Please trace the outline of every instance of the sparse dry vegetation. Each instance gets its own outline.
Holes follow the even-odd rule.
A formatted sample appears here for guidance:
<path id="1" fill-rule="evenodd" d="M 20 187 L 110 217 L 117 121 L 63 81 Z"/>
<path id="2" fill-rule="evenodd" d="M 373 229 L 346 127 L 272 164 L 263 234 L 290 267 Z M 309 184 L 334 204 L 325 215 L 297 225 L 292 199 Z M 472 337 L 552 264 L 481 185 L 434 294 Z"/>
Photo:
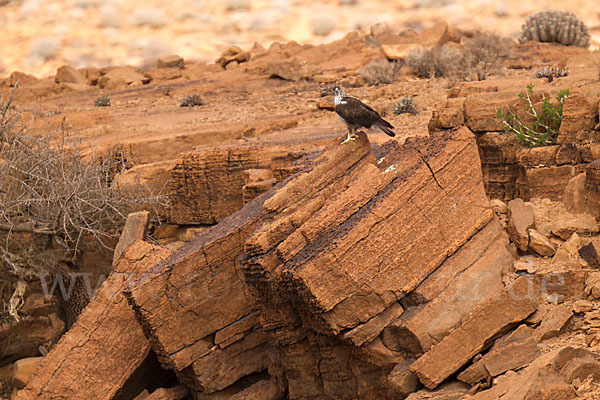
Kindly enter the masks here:
<path id="1" fill-rule="evenodd" d="M 533 120 L 530 122 L 525 121 L 517 114 L 507 107 L 506 110 L 502 109 L 498 109 L 496 114 L 501 119 L 506 131 L 514 133 L 521 144 L 528 148 L 544 146 L 555 144 L 559 133 L 560 126 L 562 122 L 562 113 L 564 104 L 569 94 L 569 89 L 560 90 L 556 97 L 556 103 L 553 104 L 543 93 L 536 96 L 533 91 L 533 85 L 528 85 L 525 92 L 521 92 L 518 96 L 524 104 L 523 113 Z M 541 101 L 541 107 L 535 104 Z"/>
<path id="2" fill-rule="evenodd" d="M 97 107 L 107 107 L 111 105 L 111 100 L 109 95 L 102 95 L 104 96 L 100 96 L 95 99 L 94 104 Z"/>
<path id="3" fill-rule="evenodd" d="M 502 68 L 504 60 L 508 58 L 510 51 L 510 46 L 498 35 L 491 32 L 477 31 L 472 37 L 464 41 L 464 56 L 469 69 L 471 73 L 477 76 L 477 80 L 485 80 L 489 74 L 499 74 Z"/>
<path id="4" fill-rule="evenodd" d="M 358 71 L 368 84 L 373 85 L 393 83 L 401 68 L 401 62 L 390 62 L 386 60 L 374 60 L 368 64 L 363 68 Z"/>
<path id="5" fill-rule="evenodd" d="M 416 105 L 411 97 L 404 97 L 394 104 L 393 111 L 394 115 L 398 115 L 404 113 L 408 113 L 414 115 L 418 113 Z"/>
<path id="6" fill-rule="evenodd" d="M 448 78 L 452 81 L 479 80 L 485 80 L 489 74 L 497 74 L 501 72 L 504 60 L 509 56 L 510 46 L 499 36 L 490 32 L 475 32 L 473 36 L 464 41 L 463 50 L 446 45 L 430 49 L 419 48 L 411 51 L 406 59 L 406 65 L 412 68 L 420 78 Z"/>
<path id="7" fill-rule="evenodd" d="M 185 95 L 183 99 L 182 99 L 180 103 L 180 107 L 192 107 L 204 105 L 204 102 L 200 95 Z"/>
<path id="8" fill-rule="evenodd" d="M 19 114 L 13 110 L 10 100 L 0 105 L 0 209 L 0 276 L 13 292 L 10 300 L 3 299 L 1 319 L 10 316 L 17 318 L 25 286 L 38 273 L 68 273 L 72 268 L 76 271 L 83 248 L 87 251 L 108 250 L 115 244 L 128 214 L 143 205 L 156 211 L 158 206 L 164 203 L 163 195 L 154 193 L 141 185 L 134 191 L 118 187 L 112 184 L 115 175 L 126 166 L 126 161 L 115 152 L 102 156 L 92 154 L 87 156 L 85 162 L 76 144 L 68 143 L 68 138 L 64 125 L 56 132 L 41 136 L 33 135 L 19 119 Z"/>
<path id="9" fill-rule="evenodd" d="M 438 48 L 430 49 L 419 48 L 410 52 L 406 59 L 406 65 L 414 70 L 417 76 L 423 78 L 458 77 L 462 80 L 466 66 L 464 57 L 460 50 L 445 45 Z"/>

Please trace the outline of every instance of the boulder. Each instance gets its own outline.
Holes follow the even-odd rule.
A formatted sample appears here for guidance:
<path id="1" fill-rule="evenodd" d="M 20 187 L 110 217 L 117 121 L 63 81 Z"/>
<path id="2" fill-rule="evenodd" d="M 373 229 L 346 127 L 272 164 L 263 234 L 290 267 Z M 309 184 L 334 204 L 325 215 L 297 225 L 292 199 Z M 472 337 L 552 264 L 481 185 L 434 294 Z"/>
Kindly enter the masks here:
<path id="1" fill-rule="evenodd" d="M 595 216 L 600 218 L 600 160 L 595 160 L 586 165 L 586 180 L 585 184 L 586 198 L 586 211 Z"/>
<path id="2" fill-rule="evenodd" d="M 541 146 L 543 147 L 525 148 L 517 149 L 517 156 L 519 164 L 524 167 L 538 167 L 555 165 L 556 161 L 556 156 L 559 146 Z"/>
<path id="3" fill-rule="evenodd" d="M 126 248 L 137 240 L 146 240 L 147 237 L 150 214 L 148 211 L 138 211 L 128 215 L 120 237 L 114 251 L 113 260 L 113 265 L 117 265 L 116 264 Z"/>
<path id="4" fill-rule="evenodd" d="M 228 64 L 234 62 L 238 64 L 249 61 L 251 57 L 249 52 L 244 51 L 237 46 L 232 46 L 222 52 L 220 56 L 215 61 L 216 64 L 220 64 L 222 68 L 226 68 Z"/>
<path id="5" fill-rule="evenodd" d="M 169 206 L 169 222 L 184 225 L 195 224 L 215 224 L 244 206 L 244 185 L 250 184 L 250 174 L 259 174 L 246 171 L 253 170 L 268 170 L 277 181 L 283 180 L 301 168 L 306 163 L 301 157 L 316 153 L 322 149 L 326 141 L 322 138 L 299 138 L 285 144 L 270 142 L 265 142 L 260 145 L 253 144 L 224 146 L 205 148 L 183 153 L 172 170 L 168 185 L 171 200 Z M 247 199 L 251 198 L 248 187 L 246 193 Z M 261 190 L 256 190 L 253 195 Z"/>
<path id="6" fill-rule="evenodd" d="M 0 365 L 4 365 L 21 358 L 40 356 L 39 347 L 49 343 L 55 343 L 64 331 L 65 327 L 64 321 L 59 318 L 55 312 L 47 315 L 34 316 L 20 319 L 19 321 L 8 321 L 0 324 L 0 347 L 3 351 L 0 355 Z"/>
<path id="7" fill-rule="evenodd" d="M 576 170 L 574 166 L 569 165 L 534 168 L 525 168 L 526 181 L 530 198 L 548 198 L 559 201 L 562 200 L 563 194 L 566 187 L 571 178 L 575 176 Z"/>
<path id="8" fill-rule="evenodd" d="M 508 238 L 496 221 L 492 221 L 457 252 L 448 259 L 413 292 L 415 300 L 428 301 L 421 309 L 410 312 L 395 325 L 402 326 L 418 339 L 423 351 L 428 350 L 460 325 L 463 320 L 480 304 L 500 293 L 504 287 L 502 276 L 513 264 L 514 258 L 507 249 Z"/>
<path id="9" fill-rule="evenodd" d="M 407 360 L 407 362 L 397 364 L 390 373 L 387 378 L 392 391 L 396 396 L 405 397 L 411 393 L 416 391 L 419 386 L 419 381 L 416 375 L 409 369 L 411 362 Z"/>
<path id="10" fill-rule="evenodd" d="M 272 194 L 266 193 L 248 204 L 241 210 L 226 218 L 213 228 L 204 230 L 176 252 L 174 256 L 130 282 L 125 293 L 143 327 L 149 334 L 153 348 L 164 367 L 172 370 L 196 392 L 214 393 L 223 390 L 244 377 L 265 371 L 268 366 L 268 353 L 272 346 L 267 336 L 256 320 L 255 303 L 240 277 L 238 259 L 243 251 L 246 238 L 253 232 L 262 216 L 262 203 Z M 176 296 L 171 295 L 173 286 L 178 287 Z"/>
<path id="11" fill-rule="evenodd" d="M 589 95 L 580 90 L 575 90 L 570 92 L 564 104 L 562 122 L 560 128 L 560 133 L 557 140 L 558 144 L 570 144 L 574 142 L 577 133 L 581 131 L 594 129 L 598 115 L 598 101 L 597 94 L 591 93 Z"/>
<path id="12" fill-rule="evenodd" d="M 55 83 L 69 83 L 83 85 L 87 85 L 88 81 L 86 77 L 83 73 L 76 69 L 67 65 L 65 65 L 58 68 L 55 77 Z"/>
<path id="13" fill-rule="evenodd" d="M 528 365 L 541 355 L 541 351 L 538 349 L 536 341 L 533 337 L 531 328 L 521 324 L 517 329 L 497 340 L 489 351 L 470 366 L 458 375 L 458 379 L 471 385 L 504 373 L 509 370 L 521 368 Z"/>
<path id="14" fill-rule="evenodd" d="M 556 336 L 564 332 L 564 328 L 571 318 L 572 318 L 573 314 L 571 307 L 561 304 L 552 308 L 544 315 L 540 326 L 535 329 L 534 336 L 537 341 L 543 341 Z"/>
<path id="15" fill-rule="evenodd" d="M 551 233 L 564 240 L 569 239 L 574 233 L 588 235 L 598 233 L 599 229 L 598 224 L 595 217 L 586 213 L 581 213 L 583 214 L 562 215 L 553 222 L 551 229 Z"/>
<path id="16" fill-rule="evenodd" d="M 134 84 L 146 84 L 152 81 L 150 77 L 137 68 L 129 66 L 123 67 L 116 67 L 109 70 L 98 78 L 98 87 L 105 89 L 115 89 Z"/>
<path id="17" fill-rule="evenodd" d="M 586 209 L 586 192 L 585 188 L 586 178 L 586 173 L 584 172 L 575 176 L 569 180 L 565 188 L 563 196 L 563 201 L 568 211 L 575 214 L 583 213 Z"/>
<path id="18" fill-rule="evenodd" d="M 294 81 L 306 80 L 309 79 L 315 75 L 321 74 L 322 70 L 316 66 L 308 64 L 297 58 L 292 59 L 272 62 L 267 65 L 266 71 L 269 76 L 285 80 Z"/>
<path id="19" fill-rule="evenodd" d="M 535 226 L 535 216 L 533 211 L 533 207 L 529 204 L 525 204 L 522 199 L 516 199 L 508 202 L 508 223 L 507 230 L 510 237 L 520 251 L 526 251 L 529 243 L 529 237 L 528 230 Z"/>

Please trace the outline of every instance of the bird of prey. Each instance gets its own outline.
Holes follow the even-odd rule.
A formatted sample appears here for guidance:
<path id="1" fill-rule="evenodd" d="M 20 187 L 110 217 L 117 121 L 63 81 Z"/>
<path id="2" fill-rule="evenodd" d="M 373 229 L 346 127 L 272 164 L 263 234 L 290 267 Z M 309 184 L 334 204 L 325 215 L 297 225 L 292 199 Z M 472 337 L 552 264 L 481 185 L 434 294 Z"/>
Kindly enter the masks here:
<path id="1" fill-rule="evenodd" d="M 349 141 L 354 140 L 358 136 L 354 133 L 362 127 L 367 128 L 371 128 L 371 126 L 376 126 L 389 136 L 394 137 L 395 133 L 391 124 L 383 119 L 376 111 L 356 98 L 345 96 L 340 87 L 335 85 L 333 91 L 335 110 L 341 120 L 347 125 L 348 131 L 348 136 L 341 144 L 347 143 Z"/>

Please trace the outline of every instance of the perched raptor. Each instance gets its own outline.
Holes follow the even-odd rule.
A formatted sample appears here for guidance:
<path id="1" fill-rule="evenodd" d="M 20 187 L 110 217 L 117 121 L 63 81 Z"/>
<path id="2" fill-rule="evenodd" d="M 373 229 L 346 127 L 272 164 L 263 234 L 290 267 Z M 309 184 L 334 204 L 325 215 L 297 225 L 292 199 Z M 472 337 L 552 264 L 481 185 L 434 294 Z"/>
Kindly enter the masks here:
<path id="1" fill-rule="evenodd" d="M 341 143 L 343 144 L 357 137 L 355 132 L 362 127 L 367 128 L 371 128 L 371 126 L 375 126 L 391 137 L 395 136 L 392 125 L 386 121 L 373 109 L 356 98 L 345 96 L 340 88 L 337 85 L 333 90 L 335 110 L 341 120 L 347 125 L 348 131 L 348 137 Z"/>

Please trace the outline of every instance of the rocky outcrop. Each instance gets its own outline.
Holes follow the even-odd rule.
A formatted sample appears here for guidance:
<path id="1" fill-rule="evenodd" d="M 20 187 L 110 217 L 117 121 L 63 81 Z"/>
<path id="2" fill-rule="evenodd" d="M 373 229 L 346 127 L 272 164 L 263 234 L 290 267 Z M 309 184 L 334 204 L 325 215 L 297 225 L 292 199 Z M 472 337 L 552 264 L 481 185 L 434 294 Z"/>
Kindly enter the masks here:
<path id="1" fill-rule="evenodd" d="M 61 339 L 46 357 L 25 388 L 17 394 L 16 399 L 74 399 L 111 398 L 120 391 L 126 391 L 126 382 L 136 373 L 141 375 L 144 371 L 139 369 L 148 363 L 150 347 L 135 319 L 135 315 L 127 303 L 122 291 L 128 279 L 142 272 L 145 268 L 158 262 L 169 255 L 169 251 L 138 241 L 128 248 L 110 276 L 105 282 L 81 314 L 75 324 Z"/>
<path id="2" fill-rule="evenodd" d="M 218 148 L 212 148 L 183 153 L 171 172 L 169 187 L 171 201 L 169 215 L 170 222 L 181 224 L 215 224 L 239 209 L 255 195 L 264 191 L 257 187 L 257 182 L 250 182 L 252 171 L 261 170 L 269 171 L 275 181 L 281 181 L 300 169 L 305 165 L 304 156 L 320 151 L 324 144 L 324 138 L 308 138 L 304 137 L 287 144 L 265 143 L 261 145 L 225 146 Z"/>
<path id="3" fill-rule="evenodd" d="M 549 198 L 553 200 L 562 200 L 564 195 L 572 199 L 574 187 L 565 195 L 565 189 L 570 180 L 584 170 L 584 163 L 588 163 L 599 157 L 597 128 L 599 87 L 592 80 L 580 85 L 580 77 L 570 76 L 561 79 L 559 86 L 539 80 L 535 80 L 532 99 L 535 106 L 540 109 L 542 98 L 554 99 L 560 89 L 571 89 L 564 106 L 562 122 L 556 145 L 527 149 L 519 144 L 514 133 L 505 131 L 500 117 L 496 115 L 497 110 L 510 110 L 523 118 L 528 118 L 522 111 L 523 106 L 517 94 L 526 91 L 526 87 L 532 81 L 519 78 L 478 82 L 461 83 L 449 91 L 447 100 L 440 103 L 433 112 L 429 125 L 430 132 L 465 125 L 477 134 L 487 195 L 491 198 L 497 198 L 507 201 L 518 197 L 528 200 L 532 198 Z M 586 185 L 590 200 L 589 210 L 594 210 L 594 215 L 599 216 L 593 193 L 597 190 L 591 185 Z M 545 48 L 546 44 L 528 44 L 515 47 L 516 52 L 533 47 Z M 578 213 L 582 210 L 582 200 L 580 195 L 576 207 Z M 530 57 L 538 54 L 529 52 Z M 587 176 L 586 180 L 595 179 Z"/>

